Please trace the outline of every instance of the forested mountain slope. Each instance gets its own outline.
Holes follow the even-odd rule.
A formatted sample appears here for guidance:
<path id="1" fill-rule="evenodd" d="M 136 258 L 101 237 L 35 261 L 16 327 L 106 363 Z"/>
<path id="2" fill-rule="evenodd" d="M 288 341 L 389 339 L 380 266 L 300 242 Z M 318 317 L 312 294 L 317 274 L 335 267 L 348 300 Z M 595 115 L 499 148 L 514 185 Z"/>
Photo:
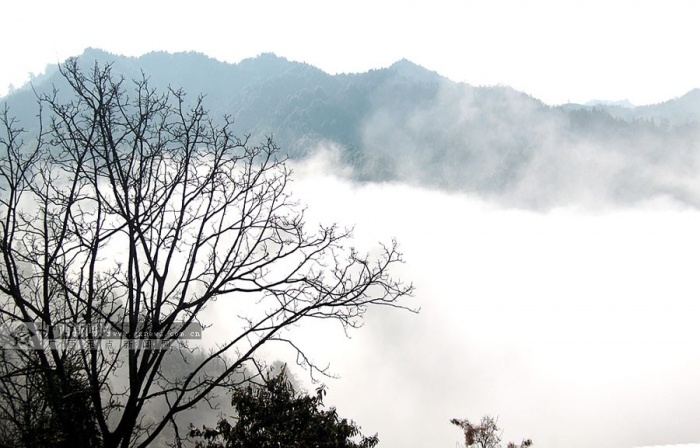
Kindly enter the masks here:
<path id="1" fill-rule="evenodd" d="M 698 173 L 700 90 L 655 106 L 627 107 L 613 104 L 549 106 L 525 94 L 504 86 L 477 87 L 454 82 L 406 60 L 367 73 L 330 75 L 310 65 L 267 54 L 235 64 L 223 63 L 196 53 L 151 53 L 138 58 L 118 56 L 90 48 L 79 58 L 84 67 L 112 62 L 114 72 L 123 75 L 126 82 L 145 75 L 157 89 L 182 88 L 193 101 L 201 93 L 213 118 L 231 115 L 238 133 L 259 140 L 270 134 L 281 148 L 295 158 L 303 158 L 330 149 L 337 162 L 350 167 L 354 179 L 362 181 L 401 181 L 437 188 L 475 193 L 516 206 L 546 208 L 580 202 L 610 201 L 632 203 L 663 195 L 693 206 L 700 204 L 700 186 Z M 4 99 L 10 107 L 10 114 L 17 116 L 28 130 L 35 129 L 37 109 L 35 92 L 48 92 L 54 87 L 61 91 L 62 79 L 56 67 L 49 67 L 46 73 Z"/>

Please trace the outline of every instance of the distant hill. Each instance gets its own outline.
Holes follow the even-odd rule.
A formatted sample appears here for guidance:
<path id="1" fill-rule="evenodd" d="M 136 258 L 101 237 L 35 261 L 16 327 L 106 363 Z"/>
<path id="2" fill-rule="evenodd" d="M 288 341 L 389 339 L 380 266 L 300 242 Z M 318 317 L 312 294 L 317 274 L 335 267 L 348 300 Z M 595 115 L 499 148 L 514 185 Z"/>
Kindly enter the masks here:
<path id="1" fill-rule="evenodd" d="M 700 120 L 700 89 L 694 89 L 682 96 L 657 104 L 641 106 L 635 106 L 627 101 L 591 101 L 585 105 L 571 104 L 563 106 L 564 109 L 571 110 L 575 109 L 602 110 L 608 113 L 615 118 L 620 118 L 626 121 L 643 120 L 653 121 L 661 124 L 672 125 L 682 125 L 692 121 L 696 121 Z"/>
<path id="2" fill-rule="evenodd" d="M 470 192 L 518 206 L 544 208 L 584 201 L 593 202 L 603 199 L 631 203 L 663 195 L 693 206 L 700 206 L 700 188 L 698 166 L 700 159 L 700 89 L 657 105 L 635 107 L 629 104 L 600 101 L 586 105 L 551 107 L 526 94 L 504 86 L 479 87 L 453 82 L 437 73 L 406 60 L 365 73 L 330 75 L 312 66 L 268 53 L 230 65 L 197 53 L 150 53 L 138 58 L 118 56 L 90 48 L 79 58 L 84 67 L 111 62 L 114 71 L 129 80 L 145 75 L 157 89 L 182 88 L 193 99 L 202 94 L 213 116 L 231 115 L 240 134 L 250 134 L 254 140 L 272 134 L 278 144 L 294 158 L 302 159 L 324 148 L 339 148 L 339 161 L 350 167 L 357 181 L 397 181 L 456 191 Z M 22 88 L 3 99 L 30 130 L 37 111 L 35 93 L 55 88 L 68 92 L 56 67 L 49 67 L 44 75 L 33 80 L 33 89 Z"/>

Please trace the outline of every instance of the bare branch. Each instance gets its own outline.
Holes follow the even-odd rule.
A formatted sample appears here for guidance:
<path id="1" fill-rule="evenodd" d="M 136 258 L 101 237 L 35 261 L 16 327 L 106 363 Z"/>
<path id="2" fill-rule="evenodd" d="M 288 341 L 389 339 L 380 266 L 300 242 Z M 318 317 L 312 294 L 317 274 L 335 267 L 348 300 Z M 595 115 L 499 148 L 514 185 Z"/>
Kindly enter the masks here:
<path id="1" fill-rule="evenodd" d="M 257 145 L 233 135 L 230 119 L 215 122 L 204 108 L 202 97 L 190 101 L 182 91 L 172 89 L 162 94 L 151 88 L 145 75 L 131 83 L 113 75 L 111 65 L 83 69 L 78 60 L 70 60 L 60 67 L 69 88 L 68 97 L 57 90 L 39 97 L 41 107 L 48 112 L 47 126 L 30 146 L 23 141 L 24 132 L 6 111 L 0 117 L 0 280 L 0 326 L 27 322 L 26 345 L 0 353 L 7 361 L 0 369 L 0 418 L 21 429 L 9 416 L 40 409 L 38 416 L 54 425 L 57 439 L 96 441 L 107 447 L 147 446 L 170 427 L 178 441 L 177 415 L 211 401 L 219 388 L 237 385 L 257 376 L 259 348 L 271 342 L 282 342 L 293 348 L 312 374 L 328 372 L 314 364 L 287 334 L 287 329 L 310 319 L 331 319 L 347 330 L 361 326 L 365 312 L 376 305 L 407 309 L 402 299 L 412 293 L 412 287 L 392 278 L 389 271 L 403 259 L 395 241 L 381 248 L 379 256 L 361 255 L 347 245 L 352 232 L 332 225 L 308 229 L 302 206 L 287 193 L 291 173 L 272 138 Z M 211 352 L 199 355 L 148 345 L 152 343 L 184 344 L 176 331 L 190 324 L 202 324 L 203 311 L 217 300 L 240 304 L 239 325 Z M 145 418 L 146 410 L 161 403 L 165 408 L 158 416 Z M 68 340 L 80 343 L 80 350 L 62 344 Z M 117 374 L 126 381 L 120 386 L 115 380 Z"/>

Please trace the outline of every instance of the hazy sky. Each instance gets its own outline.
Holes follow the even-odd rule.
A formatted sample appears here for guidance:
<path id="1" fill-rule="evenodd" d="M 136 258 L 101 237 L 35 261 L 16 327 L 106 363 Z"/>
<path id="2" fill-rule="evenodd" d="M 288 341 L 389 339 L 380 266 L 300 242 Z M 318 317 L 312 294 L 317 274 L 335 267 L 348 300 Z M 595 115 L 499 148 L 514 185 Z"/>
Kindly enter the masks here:
<path id="1" fill-rule="evenodd" d="M 0 40 L 0 93 L 5 93 L 9 84 L 22 85 L 30 72 L 40 73 L 47 63 L 55 63 L 91 47 L 133 56 L 156 50 L 202 52 L 221 60 L 233 62 L 265 52 L 273 52 L 290 59 L 307 62 L 330 72 L 356 72 L 386 66 L 404 57 L 456 80 L 478 85 L 507 84 L 550 103 L 583 102 L 591 99 L 628 100 L 638 104 L 664 101 L 700 86 L 700 66 L 695 53 L 700 34 L 697 22 L 700 5 L 693 0 L 433 0 L 429 1 L 367 0 L 345 1 L 311 0 L 285 1 L 273 0 L 220 2 L 212 0 L 189 1 L 135 0 L 108 3 L 91 0 L 0 0 L 0 20 L 4 38 Z"/>

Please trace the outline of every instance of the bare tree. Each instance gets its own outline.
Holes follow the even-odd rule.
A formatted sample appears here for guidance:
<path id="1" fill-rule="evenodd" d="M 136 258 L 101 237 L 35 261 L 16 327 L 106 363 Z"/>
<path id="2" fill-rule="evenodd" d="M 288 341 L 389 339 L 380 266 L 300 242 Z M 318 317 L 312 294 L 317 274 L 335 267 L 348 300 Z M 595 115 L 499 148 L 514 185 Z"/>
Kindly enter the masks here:
<path id="1" fill-rule="evenodd" d="M 290 345 L 311 370 L 318 369 L 285 330 L 311 318 L 336 320 L 345 328 L 359 326 L 369 305 L 404 307 L 399 300 L 413 289 L 389 276 L 390 267 L 402 259 L 395 242 L 382 248 L 381 254 L 369 258 L 346 246 L 350 232 L 333 226 L 306 229 L 303 209 L 288 194 L 290 170 L 271 139 L 257 146 L 234 135 L 230 119 L 213 120 L 204 109 L 201 96 L 189 104 L 184 92 L 173 89 L 162 94 L 149 87 L 147 77 L 130 82 L 112 74 L 110 65 L 83 70 L 77 60 L 69 60 L 60 69 L 70 89 L 39 95 L 41 127 L 35 140 L 22 141 L 28 135 L 5 111 L 1 119 L 5 130 L 0 141 L 0 322 L 16 342 L 1 349 L 5 359 L 0 372 L 0 420 L 14 429 L 15 443 L 32 445 L 21 440 L 24 429 L 48 424 L 55 436 L 44 444 L 79 446 L 148 446 L 171 425 L 178 437 L 176 416 L 206 400 L 216 388 L 234 386 L 245 369 L 256 365 L 256 352 L 263 345 L 277 340 Z M 217 299 L 233 302 L 239 311 L 229 319 L 242 325 L 183 373 L 164 368 L 182 329 L 200 323 L 203 311 Z M 31 422 L 22 421 L 13 406 L 43 409 Z M 153 403 L 166 404 L 163 414 L 145 419 L 143 410 Z M 113 376 L 124 375 L 127 384 L 120 388 Z M 61 341 L 78 342 L 79 348 Z"/>
<path id="2" fill-rule="evenodd" d="M 451 419 L 451 423 L 459 427 L 463 430 L 465 439 L 465 448 L 501 448 L 501 438 L 502 432 L 498 425 L 498 419 L 487 415 L 482 418 L 479 424 L 472 423 L 467 419 Z M 507 448 L 529 448 L 532 444 L 532 440 L 528 439 L 524 439 L 519 445 L 512 442 L 508 443 Z"/>

